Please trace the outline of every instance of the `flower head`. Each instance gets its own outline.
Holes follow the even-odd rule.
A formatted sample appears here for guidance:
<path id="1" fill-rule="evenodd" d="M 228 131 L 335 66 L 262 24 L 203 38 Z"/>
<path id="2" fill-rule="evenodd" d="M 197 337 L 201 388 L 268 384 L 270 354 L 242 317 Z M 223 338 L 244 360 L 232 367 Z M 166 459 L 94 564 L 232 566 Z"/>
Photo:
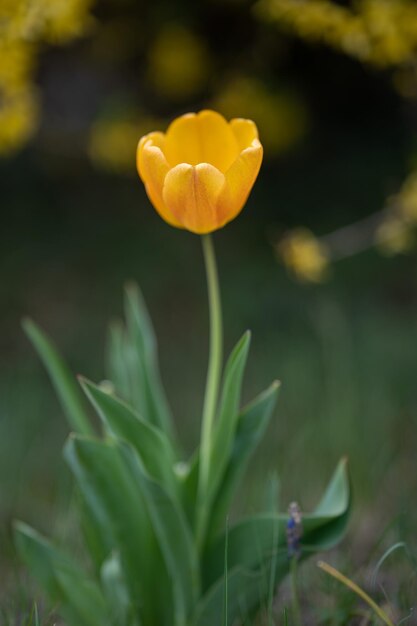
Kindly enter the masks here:
<path id="1" fill-rule="evenodd" d="M 263 150 L 258 138 L 257 126 L 250 120 L 237 118 L 228 123 L 220 114 L 210 110 L 203 110 L 197 114 L 190 113 L 173 120 L 165 134 L 161 132 L 152 132 L 140 139 L 137 152 L 137 168 L 150 200 L 162 218 L 171 225 L 200 234 L 209 233 L 222 227 L 240 213 L 254 184 L 262 162 Z"/>

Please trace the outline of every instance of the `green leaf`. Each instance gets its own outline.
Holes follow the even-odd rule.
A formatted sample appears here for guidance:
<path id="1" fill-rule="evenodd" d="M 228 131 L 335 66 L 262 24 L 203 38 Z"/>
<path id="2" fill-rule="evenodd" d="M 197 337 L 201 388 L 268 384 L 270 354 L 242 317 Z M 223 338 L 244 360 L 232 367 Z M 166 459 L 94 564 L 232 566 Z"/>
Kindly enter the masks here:
<path id="1" fill-rule="evenodd" d="M 135 609 L 145 623 L 157 622 L 161 615 L 158 606 L 154 606 L 158 593 L 157 585 L 158 575 L 158 566 L 161 562 L 155 554 L 155 542 L 146 508 L 146 504 L 137 483 L 126 464 L 115 441 L 103 442 L 72 435 L 65 445 L 64 455 L 76 479 L 79 488 L 95 520 L 111 538 L 112 548 L 119 553 L 129 587 L 130 598 Z"/>
<path id="2" fill-rule="evenodd" d="M 84 405 L 83 398 L 72 374 L 49 339 L 33 321 L 26 318 L 23 322 L 23 327 L 27 335 L 38 353 L 48 372 L 56 391 L 71 428 L 82 434 L 92 434 L 92 429 Z"/>
<path id="3" fill-rule="evenodd" d="M 108 378 L 112 381 L 119 396 L 128 402 L 133 404 L 133 400 L 131 390 L 131 380 L 128 363 L 126 356 L 126 330 L 121 321 L 116 321 L 111 324 L 108 331 L 107 348 L 107 366 Z"/>
<path id="4" fill-rule="evenodd" d="M 88 579 L 83 571 L 68 557 L 56 549 L 44 538 L 25 524 L 17 522 L 15 526 L 15 542 L 20 556 L 45 590 L 52 602 L 60 604 L 59 610 L 69 626 L 105 626 L 110 624 L 108 617 L 108 607 L 105 599 L 96 583 Z"/>
<path id="5" fill-rule="evenodd" d="M 275 381 L 270 387 L 263 392 L 252 402 L 244 408 L 238 417 L 236 432 L 232 449 L 223 479 L 213 501 L 211 516 L 208 530 L 211 540 L 219 527 L 223 528 L 232 500 L 249 461 L 264 433 L 271 417 L 280 386 L 279 382 Z M 191 524 L 193 524 L 194 506 L 197 496 L 199 461 L 199 456 L 197 451 L 189 462 L 189 469 L 183 483 L 183 505 Z"/>
<path id="6" fill-rule="evenodd" d="M 103 563 L 108 557 L 112 550 L 114 545 L 114 539 L 112 534 L 106 524 L 106 517 L 102 515 L 100 509 L 89 500 L 87 500 L 84 494 L 79 489 L 76 490 L 77 502 L 81 528 L 85 544 L 95 568 L 95 572 L 98 576 Z"/>
<path id="7" fill-rule="evenodd" d="M 336 516 L 342 513 L 346 508 L 347 503 L 349 499 L 349 493 L 350 489 L 349 482 L 349 477 L 347 471 L 347 458 L 343 457 L 340 461 L 327 488 L 315 510 L 315 515 L 332 516 Z"/>
<path id="8" fill-rule="evenodd" d="M 350 514 L 351 504 L 351 491 L 347 457 L 341 459 L 337 467 L 322 499 L 311 516 L 310 525 L 310 532 L 303 540 L 303 549 L 305 552 L 330 549 L 339 542 L 345 531 Z M 323 524 L 321 520 L 328 520 L 328 522 Z"/>
<path id="9" fill-rule="evenodd" d="M 169 440 L 164 433 L 155 426 L 145 421 L 129 407 L 115 396 L 104 391 L 88 380 L 80 378 L 81 384 L 87 396 L 95 408 L 110 434 L 125 440 L 133 446 L 139 455 L 147 472 L 154 478 L 163 484 L 170 494 L 177 497 L 178 483 L 173 470 L 175 459 Z"/>
<path id="10" fill-rule="evenodd" d="M 74 436 L 67 442 L 65 453 L 81 490 L 111 531 L 114 538 L 114 547 L 119 553 L 129 587 L 131 601 L 140 602 L 140 614 L 144 624 L 167 622 L 167 616 L 174 614 L 174 624 L 183 625 L 195 604 L 198 591 L 198 574 L 197 559 L 191 535 L 181 510 L 165 489 L 147 474 L 135 450 L 129 445 L 116 440 L 101 442 Z M 174 608 L 171 600 L 166 594 L 173 590 Z"/>
<path id="11" fill-rule="evenodd" d="M 131 365 L 135 384 L 138 391 L 138 403 L 136 407 L 143 417 L 160 428 L 173 440 L 173 428 L 172 419 L 158 372 L 156 341 L 151 322 L 142 296 L 137 286 L 130 284 L 126 290 L 126 299 L 125 306 L 129 340 L 129 344 L 133 351 L 131 353 L 132 361 Z"/>
<path id="12" fill-rule="evenodd" d="M 268 579 L 271 563 L 274 563 L 275 571 L 274 579 L 278 583 L 288 572 L 289 560 L 287 556 L 286 535 L 286 526 L 288 515 L 262 514 L 240 521 L 228 531 L 228 555 L 229 573 L 239 568 L 265 577 L 265 583 L 260 586 L 259 597 L 250 608 L 255 609 L 268 598 Z M 345 531 L 350 511 L 351 502 L 348 475 L 345 461 L 343 459 L 336 470 L 322 502 L 313 514 L 303 516 L 302 559 L 311 553 L 330 548 L 341 539 Z M 214 607 L 208 604 L 210 598 L 219 598 L 220 588 L 223 577 L 223 558 L 226 539 L 224 533 L 205 555 L 202 569 L 204 573 L 203 586 L 207 597 L 201 602 L 205 609 L 199 608 L 200 612 L 215 611 Z M 229 614 L 231 624 L 238 616 Z M 221 620 L 221 603 L 217 619 Z M 323 500 L 327 507 L 322 507 Z M 206 622 L 202 619 L 201 624 Z"/>
<path id="13" fill-rule="evenodd" d="M 211 538 L 219 527 L 224 528 L 225 520 L 240 481 L 246 469 L 252 455 L 262 438 L 268 425 L 274 409 L 280 386 L 279 382 L 275 381 L 270 387 L 259 395 L 254 401 L 244 408 L 238 419 L 237 427 L 232 449 L 223 479 L 214 500 L 209 528 L 211 529 Z"/>
<path id="14" fill-rule="evenodd" d="M 162 486 L 147 475 L 133 451 L 129 446 L 123 446 L 123 452 L 132 474 L 137 480 L 146 501 L 154 530 L 166 565 L 174 595 L 174 624 L 180 626 L 186 624 L 195 606 L 199 592 L 199 571 L 197 555 L 190 528 L 181 509 Z"/>
<path id="15" fill-rule="evenodd" d="M 112 621 L 116 626 L 139 626 L 139 623 L 134 614 L 129 595 L 119 554 L 114 552 L 103 564 L 101 571 L 101 580 L 103 589 L 109 604 Z"/>
<path id="16" fill-rule="evenodd" d="M 242 381 L 250 344 L 250 334 L 248 330 L 236 345 L 231 354 L 226 365 L 223 384 L 222 395 L 217 420 L 215 426 L 210 459 L 209 498 L 213 498 L 228 463 L 238 418 Z"/>

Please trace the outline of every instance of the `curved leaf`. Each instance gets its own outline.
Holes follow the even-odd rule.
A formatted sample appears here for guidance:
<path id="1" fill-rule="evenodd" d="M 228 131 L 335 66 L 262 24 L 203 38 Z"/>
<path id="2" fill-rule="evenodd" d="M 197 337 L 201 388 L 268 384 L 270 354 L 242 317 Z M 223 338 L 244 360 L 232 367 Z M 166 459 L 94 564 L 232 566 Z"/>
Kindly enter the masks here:
<path id="1" fill-rule="evenodd" d="M 161 382 L 157 364 L 156 339 L 144 301 L 139 289 L 136 285 L 131 284 L 127 287 L 125 306 L 129 341 L 132 377 L 138 390 L 136 407 L 143 417 L 159 427 L 171 438 L 173 437 L 173 426 L 172 419 Z"/>
<path id="2" fill-rule="evenodd" d="M 133 400 L 131 390 L 131 379 L 127 360 L 126 359 L 126 329 L 121 321 L 116 321 L 110 324 L 108 331 L 106 351 L 106 356 L 108 377 L 114 385 L 118 395 L 126 401 L 133 404 Z"/>
<path id="3" fill-rule="evenodd" d="M 241 567 L 254 571 L 263 570 L 275 551 L 276 566 L 279 571 L 285 559 L 284 575 L 288 569 L 288 562 L 286 544 L 286 526 L 288 514 L 261 514 L 243 520 L 228 530 L 228 563 L 230 569 Z M 308 556 L 309 553 L 332 547 L 342 538 L 349 516 L 351 502 L 346 460 L 341 460 L 330 482 L 322 502 L 313 514 L 303 515 L 302 556 Z M 204 579 L 202 587 L 206 590 L 223 577 L 225 534 L 206 552 L 203 564 Z M 326 504 L 326 508 L 323 507 L 323 500 Z"/>
<path id="4" fill-rule="evenodd" d="M 228 463 L 238 418 L 242 381 L 250 344 L 251 332 L 247 331 L 238 342 L 232 352 L 226 365 L 223 384 L 222 395 L 217 418 L 215 425 L 210 458 L 209 498 L 213 498 Z"/>
<path id="5" fill-rule="evenodd" d="M 199 591 L 199 572 L 197 554 L 191 533 L 182 511 L 163 486 L 148 476 L 141 465 L 137 456 L 133 454 L 132 448 L 124 445 L 121 450 L 131 474 L 135 477 L 144 496 L 152 523 L 169 575 L 174 597 L 174 623 L 179 626 L 185 625 L 196 604 Z"/>
<path id="6" fill-rule="evenodd" d="M 136 481 L 132 476 L 115 442 L 103 442 L 72 435 L 65 445 L 64 455 L 75 477 L 80 490 L 94 516 L 95 520 L 111 538 L 113 550 L 119 552 L 126 575 L 131 601 L 144 623 L 151 623 L 161 617 L 160 613 L 161 607 L 155 604 L 156 586 L 158 578 L 158 559 L 155 555 L 155 542 L 146 508 L 146 504 Z"/>
<path id="7" fill-rule="evenodd" d="M 86 379 L 80 379 L 81 384 L 87 396 L 97 411 L 109 432 L 117 437 L 125 440 L 133 446 L 139 455 L 147 472 L 158 481 L 162 483 L 169 492 L 176 497 L 178 489 L 178 484 L 173 470 L 174 460 L 174 455 L 169 441 L 165 434 L 155 426 L 145 421 L 127 405 L 116 397 L 104 391 Z"/>
<path id="8" fill-rule="evenodd" d="M 19 554 L 33 574 L 37 578 L 52 602 L 60 604 L 59 610 L 69 626 L 103 626 L 110 625 L 108 608 L 105 598 L 96 583 L 86 577 L 85 573 L 67 556 L 53 547 L 48 541 L 35 531 L 25 524 L 17 522 L 15 526 L 15 541 Z"/>
<path id="9" fill-rule="evenodd" d="M 276 380 L 269 388 L 262 393 L 239 414 L 237 427 L 232 449 L 224 475 L 213 503 L 209 528 L 212 537 L 219 527 L 224 528 L 224 523 L 238 486 L 252 455 L 264 434 L 273 412 L 278 394 L 280 383 Z"/>
<path id="10" fill-rule="evenodd" d="M 39 355 L 48 372 L 70 426 L 74 431 L 87 435 L 92 434 L 93 430 L 90 424 L 86 410 L 85 410 L 83 398 L 72 374 L 51 341 L 32 320 L 26 318 L 23 322 L 23 327 L 26 333 Z"/>
<path id="11" fill-rule="evenodd" d="M 237 419 L 237 426 L 232 448 L 223 478 L 213 500 L 210 523 L 208 528 L 209 532 L 209 539 L 212 539 L 219 527 L 224 527 L 224 523 L 233 498 L 250 459 L 265 431 L 273 412 L 280 385 L 279 381 L 275 381 L 242 410 Z M 197 496 L 199 461 L 199 455 L 197 450 L 189 463 L 189 469 L 183 483 L 183 506 L 192 525 L 194 521 L 194 505 Z"/>

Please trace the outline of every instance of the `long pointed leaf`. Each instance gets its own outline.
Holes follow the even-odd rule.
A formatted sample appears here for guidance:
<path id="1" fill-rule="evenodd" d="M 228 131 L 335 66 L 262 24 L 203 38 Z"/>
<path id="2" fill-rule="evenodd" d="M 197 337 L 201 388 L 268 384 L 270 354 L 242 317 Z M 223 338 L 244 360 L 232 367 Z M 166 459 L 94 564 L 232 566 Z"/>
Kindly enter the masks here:
<path id="1" fill-rule="evenodd" d="M 136 285 L 129 285 L 126 291 L 126 315 L 130 344 L 134 347 L 136 382 L 139 392 L 139 403 L 137 407 L 142 416 L 158 426 L 172 439 L 173 435 L 173 428 L 172 419 L 161 382 L 157 364 L 156 339 L 149 316 L 142 296 Z"/>
<path id="2" fill-rule="evenodd" d="M 235 437 L 228 464 L 218 490 L 213 501 L 210 526 L 211 540 L 219 527 L 223 528 L 228 511 L 237 488 L 252 455 L 263 435 L 271 417 L 280 386 L 280 382 L 276 381 L 242 410 L 238 417 Z M 197 450 L 190 462 L 188 472 L 183 483 L 183 506 L 192 525 L 194 512 L 193 505 L 196 498 L 198 482 L 199 456 Z"/>
<path id="3" fill-rule="evenodd" d="M 169 574 L 174 596 L 174 623 L 178 626 L 186 625 L 196 602 L 199 590 L 199 575 L 197 554 L 191 533 L 182 510 L 163 487 L 147 475 L 131 447 L 123 445 L 123 453 L 132 475 L 136 478 L 144 495 L 156 536 Z"/>
<path id="4" fill-rule="evenodd" d="M 18 522 L 15 526 L 15 542 L 20 555 L 32 573 L 39 581 L 53 603 L 59 603 L 59 609 L 69 626 L 105 626 L 110 624 L 108 617 L 109 613 L 106 601 L 99 588 L 93 581 L 88 579 L 83 571 L 68 557 L 56 549 L 44 538 L 25 524 Z"/>
<path id="5" fill-rule="evenodd" d="M 73 436 L 66 443 L 64 451 L 65 457 L 76 479 L 79 488 L 98 521 L 112 538 L 113 548 L 119 552 L 126 574 L 131 600 L 137 612 L 143 619 L 144 623 L 150 623 L 161 618 L 162 607 L 156 606 L 152 600 L 158 592 L 157 586 L 158 572 L 158 556 L 155 552 L 155 542 L 146 508 L 146 504 L 136 481 L 132 476 L 115 442 L 104 442 Z"/>
<path id="6" fill-rule="evenodd" d="M 169 492 L 177 498 L 178 484 L 173 469 L 175 458 L 169 441 L 164 433 L 155 426 L 145 421 L 124 403 L 116 397 L 107 393 L 86 379 L 80 379 L 82 387 L 103 421 L 108 431 L 117 437 L 125 440 L 135 448 L 150 476 L 162 483 Z"/>
<path id="7" fill-rule="evenodd" d="M 213 504 L 210 524 L 211 536 L 220 528 L 224 528 L 224 523 L 237 488 L 252 455 L 262 438 L 272 415 L 278 394 L 280 383 L 275 381 L 271 386 L 257 397 L 254 401 L 244 408 L 238 419 L 238 423 L 232 449 L 223 479 L 220 485 Z"/>
<path id="8" fill-rule="evenodd" d="M 125 352 L 126 334 L 126 329 L 121 321 L 116 321 L 111 324 L 108 331 L 106 355 L 108 377 L 114 385 L 118 395 L 126 401 L 133 405 L 133 400 L 131 390 L 131 379 Z"/>
<path id="9" fill-rule="evenodd" d="M 215 428 L 210 460 L 210 498 L 213 498 L 228 463 L 238 418 L 242 381 L 250 344 L 250 332 L 248 331 L 242 337 L 233 350 L 226 365 L 221 400 L 218 417 Z"/>
<path id="10" fill-rule="evenodd" d="M 51 341 L 32 320 L 26 318 L 23 322 L 23 327 L 26 333 L 39 355 L 48 372 L 71 428 L 82 434 L 92 434 L 92 430 L 84 404 L 83 398 L 73 376 Z"/>
<path id="11" fill-rule="evenodd" d="M 81 529 L 83 535 L 86 548 L 94 565 L 96 574 L 98 575 L 104 562 L 109 556 L 114 547 L 115 543 L 111 528 L 107 527 L 106 520 L 98 506 L 89 499 L 86 498 L 84 493 L 78 489 L 76 493 Z"/>

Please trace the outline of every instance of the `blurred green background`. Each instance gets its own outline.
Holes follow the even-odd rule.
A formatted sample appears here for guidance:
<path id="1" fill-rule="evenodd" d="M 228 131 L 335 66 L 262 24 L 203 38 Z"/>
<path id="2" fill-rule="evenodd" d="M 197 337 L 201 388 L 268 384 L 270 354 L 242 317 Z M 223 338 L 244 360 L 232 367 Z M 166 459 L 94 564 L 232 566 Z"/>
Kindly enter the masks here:
<path id="1" fill-rule="evenodd" d="M 9 56 L 8 74 L 23 72 L 22 85 L 33 94 L 31 132 L 0 113 L 0 180 L 2 215 L 0 234 L 0 573 L 9 589 L 13 578 L 10 527 L 13 518 L 21 518 L 50 535 L 71 524 L 71 484 L 60 454 L 68 429 L 44 370 L 20 328 L 21 317 L 29 315 L 51 335 L 73 369 L 97 381 L 104 378 L 106 323 L 122 314 L 122 288 L 128 278 L 139 282 L 152 315 L 159 340 L 162 374 L 187 454 L 197 441 L 208 350 L 208 324 L 204 273 L 199 238 L 169 227 L 156 215 L 135 172 L 134 151 L 142 133 L 166 126 L 171 118 L 186 111 L 216 106 L 227 116 L 249 116 L 258 124 L 266 155 L 259 179 L 241 217 L 215 235 L 221 279 L 227 351 L 247 327 L 254 332 L 245 390 L 246 399 L 277 377 L 283 384 L 273 425 L 253 465 L 240 506 L 257 509 L 271 470 L 279 471 L 282 507 L 295 497 L 308 511 L 341 455 L 349 455 L 357 511 L 344 552 L 360 567 L 379 543 L 403 539 L 413 546 L 412 524 L 416 517 L 417 369 L 417 297 L 416 258 L 413 253 L 386 258 L 372 248 L 333 265 L 327 282 L 303 285 L 296 282 L 275 258 L 274 243 L 288 228 L 304 225 L 320 236 L 380 210 L 399 189 L 414 165 L 416 113 L 412 75 L 414 47 L 409 59 L 380 64 L 350 54 L 259 17 L 256 3 L 241 0 L 167 1 L 100 0 L 94 3 L 71 1 L 73 25 L 68 16 L 57 26 L 49 16 L 44 27 L 24 35 L 22 27 L 0 45 L 21 46 L 32 59 L 29 69 L 13 68 L 13 55 Z M 4 108 L 7 104 L 7 81 L 0 78 Z M 327 4 L 349 9 L 349 2 Z M 7 11 L 12 29 L 13 7 Z"/>

